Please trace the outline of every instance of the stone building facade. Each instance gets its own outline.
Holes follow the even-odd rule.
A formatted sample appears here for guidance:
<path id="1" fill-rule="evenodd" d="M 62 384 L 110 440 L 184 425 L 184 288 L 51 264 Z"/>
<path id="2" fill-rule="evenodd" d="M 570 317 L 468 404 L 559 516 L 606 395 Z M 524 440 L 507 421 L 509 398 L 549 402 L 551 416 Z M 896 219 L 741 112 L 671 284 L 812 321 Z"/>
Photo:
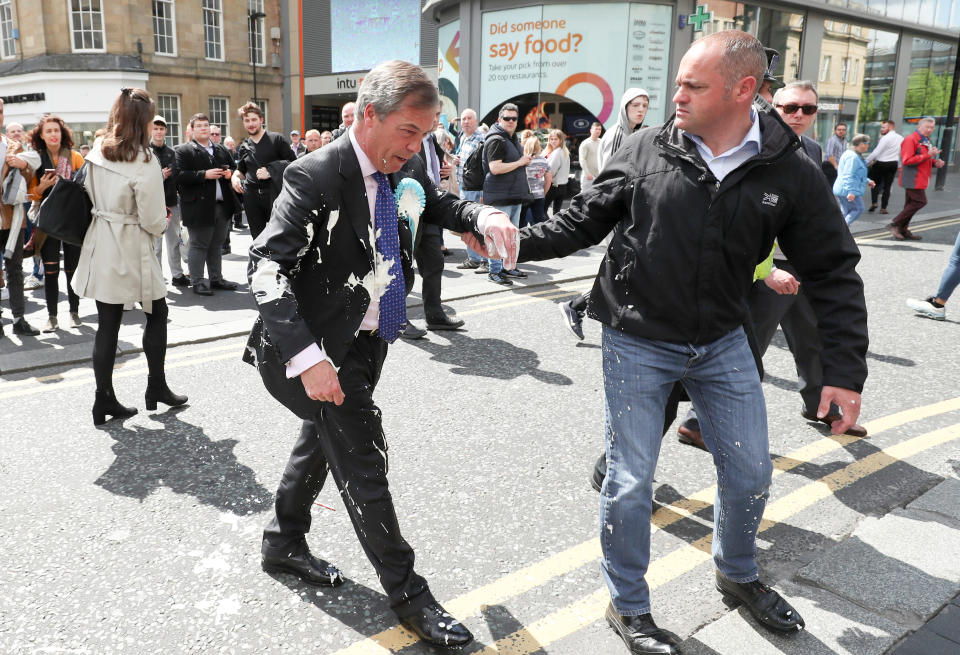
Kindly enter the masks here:
<path id="1" fill-rule="evenodd" d="M 170 125 L 169 143 L 180 144 L 190 115 L 203 111 L 226 133 L 242 139 L 244 130 L 235 110 L 256 95 L 266 113 L 269 127 L 280 130 L 283 123 L 281 57 L 280 0 L 45 0 L 0 0 L 0 94 L 5 100 L 5 120 L 31 125 L 45 112 L 60 115 L 77 134 L 77 142 L 92 142 L 93 132 L 106 122 L 109 109 L 121 87 L 136 86 L 147 88 Z"/>

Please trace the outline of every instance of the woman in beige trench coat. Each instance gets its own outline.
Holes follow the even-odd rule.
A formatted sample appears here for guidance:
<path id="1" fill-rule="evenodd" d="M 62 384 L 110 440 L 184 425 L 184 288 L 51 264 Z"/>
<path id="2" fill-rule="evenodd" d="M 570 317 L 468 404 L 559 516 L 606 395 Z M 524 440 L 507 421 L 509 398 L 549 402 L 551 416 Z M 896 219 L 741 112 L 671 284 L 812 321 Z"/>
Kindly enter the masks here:
<path id="1" fill-rule="evenodd" d="M 96 393 L 92 414 L 95 426 L 104 423 L 107 415 L 121 419 L 137 414 L 137 409 L 120 405 L 115 395 L 111 381 L 124 303 L 141 302 L 147 317 L 142 346 L 148 362 L 148 384 L 145 395 L 146 409 L 156 409 L 158 401 L 173 407 L 184 404 L 188 397 L 174 394 L 165 382 L 164 363 L 167 341 L 167 322 L 166 288 L 154 249 L 155 239 L 164 233 L 167 222 L 161 168 L 148 147 L 156 105 L 143 89 L 123 89 L 111 111 L 105 136 L 97 140 L 87 157 L 88 170 L 86 187 L 93 204 L 92 221 L 85 237 L 73 281 L 75 291 L 82 296 L 95 299 L 98 312 L 98 326 L 93 353 Z"/>

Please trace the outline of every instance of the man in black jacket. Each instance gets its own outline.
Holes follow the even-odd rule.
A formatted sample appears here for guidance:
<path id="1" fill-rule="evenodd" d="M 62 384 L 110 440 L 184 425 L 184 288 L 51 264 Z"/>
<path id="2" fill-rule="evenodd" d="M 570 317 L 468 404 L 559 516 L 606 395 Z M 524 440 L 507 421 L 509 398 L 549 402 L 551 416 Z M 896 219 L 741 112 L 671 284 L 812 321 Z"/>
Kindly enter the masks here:
<path id="1" fill-rule="evenodd" d="M 161 258 L 164 242 L 167 249 L 167 256 L 173 285 L 182 287 L 189 285 L 189 279 L 183 274 L 181 255 L 181 212 L 178 201 L 175 151 L 165 143 L 167 125 L 163 116 L 157 115 L 153 121 L 151 147 L 161 167 L 164 179 L 164 195 L 169 218 L 167 228 L 163 236 L 157 239 L 156 252 L 159 260 Z"/>
<path id="2" fill-rule="evenodd" d="M 387 449 L 380 411 L 372 399 L 388 349 L 406 323 L 405 298 L 413 286 L 411 225 L 436 224 L 462 233 L 474 230 L 478 216 L 484 215 L 488 240 L 515 242 L 516 230 L 502 213 L 437 191 L 418 155 L 423 137 L 429 132 L 439 97 L 436 87 L 423 70 L 408 62 L 392 61 L 377 66 L 365 76 L 358 95 L 358 118 L 345 136 L 288 166 L 271 222 L 251 246 L 248 275 L 260 313 L 243 358 L 257 367 L 269 392 L 305 421 L 277 492 L 275 516 L 264 532 L 261 553 L 264 570 L 289 572 L 314 585 L 334 586 L 343 582 L 339 569 L 311 555 L 305 537 L 311 526 L 310 509 L 330 470 L 364 550 L 375 569 L 392 607 L 404 625 L 433 645 L 452 647 L 468 644 L 473 636 L 435 601 L 424 579 L 414 571 L 414 551 L 401 535 L 387 481 Z M 399 216 L 394 192 L 401 182 L 415 194 L 424 193 L 425 207 L 418 216 Z M 517 254 L 503 248 L 509 260 Z"/>
<path id="3" fill-rule="evenodd" d="M 195 293 L 208 296 L 213 294 L 212 289 L 235 290 L 238 284 L 222 279 L 222 247 L 232 216 L 236 209 L 236 201 L 229 182 L 234 166 L 234 161 L 225 147 L 210 140 L 210 124 L 207 115 L 198 112 L 190 119 L 194 139 L 176 148 L 177 185 L 180 197 L 183 224 L 187 227 L 190 238 L 188 264 L 191 282 Z M 210 280 L 204 277 L 205 264 Z"/>
<path id="4" fill-rule="evenodd" d="M 247 102 L 238 111 L 249 136 L 238 147 L 238 164 L 232 178 L 232 184 L 235 191 L 243 194 L 243 205 L 252 236 L 255 240 L 270 219 L 272 207 L 282 183 L 283 169 L 296 158 L 288 141 L 279 133 L 264 130 L 264 113 L 255 102 Z"/>
<path id="5" fill-rule="evenodd" d="M 795 634 L 805 622 L 776 591 L 758 581 L 755 538 L 763 515 L 772 475 L 764 401 L 758 371 L 741 325 L 755 267 L 769 255 L 775 237 L 799 273 L 816 316 L 823 353 L 823 384 L 817 415 L 825 416 L 834 402 L 843 414 L 831 427 L 834 434 L 844 433 L 857 419 L 866 372 L 867 327 L 863 285 L 855 269 L 860 255 L 819 168 L 799 151 L 800 141 L 775 113 L 763 114 L 750 108 L 767 62 L 762 45 L 749 34 L 729 29 L 695 41 L 680 63 L 674 100 L 677 115 L 660 128 L 646 128 L 630 136 L 589 189 L 552 220 L 521 230 L 520 261 L 561 257 L 596 244 L 612 231 L 612 238 L 591 293 L 588 313 L 602 324 L 608 473 L 603 485 L 601 505 L 602 570 L 612 597 L 605 617 L 634 653 L 679 653 L 675 638 L 657 628 L 650 614 L 650 594 L 645 578 L 649 563 L 653 476 L 661 441 L 664 404 L 675 381 L 681 381 L 699 411 L 703 439 L 713 455 L 718 477 L 713 546 L 717 589 L 730 600 L 744 604 L 765 628 Z"/>

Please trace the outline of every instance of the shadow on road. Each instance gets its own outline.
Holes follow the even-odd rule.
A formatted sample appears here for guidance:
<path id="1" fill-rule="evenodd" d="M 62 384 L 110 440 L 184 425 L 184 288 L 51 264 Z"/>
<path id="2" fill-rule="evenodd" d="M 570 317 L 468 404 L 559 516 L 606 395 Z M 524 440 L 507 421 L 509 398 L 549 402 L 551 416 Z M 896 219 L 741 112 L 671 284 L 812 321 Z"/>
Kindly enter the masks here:
<path id="1" fill-rule="evenodd" d="M 140 426 L 129 428 L 116 421 L 108 422 L 102 429 L 117 442 L 111 447 L 117 458 L 94 483 L 114 494 L 143 500 L 159 487 L 167 487 L 175 493 L 194 496 L 200 503 L 238 515 L 262 512 L 272 507 L 273 494 L 259 484 L 252 469 L 238 462 L 233 451 L 238 441 L 231 439 L 211 441 L 202 428 L 179 420 L 176 409 L 151 416 L 163 425 L 156 429 Z"/>

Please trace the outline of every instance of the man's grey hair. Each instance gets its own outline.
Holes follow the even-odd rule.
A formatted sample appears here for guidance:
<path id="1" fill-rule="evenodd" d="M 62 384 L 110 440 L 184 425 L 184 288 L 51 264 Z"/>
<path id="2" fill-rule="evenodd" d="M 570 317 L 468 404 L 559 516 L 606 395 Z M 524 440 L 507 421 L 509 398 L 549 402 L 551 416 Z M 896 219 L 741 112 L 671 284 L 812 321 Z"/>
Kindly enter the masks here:
<path id="1" fill-rule="evenodd" d="M 776 91 L 773 96 L 773 100 L 774 104 L 777 104 L 782 93 L 792 89 L 798 89 L 802 91 L 808 91 L 813 93 L 817 102 L 819 102 L 819 94 L 813 82 L 808 80 L 796 80 L 785 84 L 785 85 Z"/>
<path id="2" fill-rule="evenodd" d="M 500 107 L 498 114 L 498 118 L 502 117 L 506 111 L 511 111 L 515 112 L 519 115 L 519 110 L 516 104 L 512 103 L 506 103 Z"/>
<path id="3" fill-rule="evenodd" d="M 936 119 L 932 117 L 928 116 L 924 116 L 918 120 L 918 127 L 920 124 L 931 123 L 936 124 Z"/>
<path id="4" fill-rule="evenodd" d="M 391 60 L 378 65 L 365 76 L 358 92 L 356 103 L 356 118 L 362 117 L 368 105 L 372 106 L 377 116 L 382 119 L 401 108 L 405 103 L 415 109 L 435 109 L 440 101 L 439 93 L 435 84 L 420 67 L 402 60 Z"/>
<path id="5" fill-rule="evenodd" d="M 714 43 L 720 46 L 721 53 L 718 65 L 721 75 L 724 80 L 724 87 L 726 94 L 731 91 L 736 83 L 745 77 L 752 77 L 756 80 L 755 91 L 759 89 L 762 79 L 767 68 L 767 59 L 765 50 L 761 42 L 753 36 L 743 31 L 730 29 L 717 32 L 697 41 L 694 45 L 699 44 L 708 45 Z"/>
<path id="6" fill-rule="evenodd" d="M 470 108 L 465 108 L 461 113 L 461 121 L 463 116 L 469 114 L 473 115 L 474 119 L 478 117 L 476 112 L 474 109 Z"/>
<path id="7" fill-rule="evenodd" d="M 854 136 L 851 141 L 850 146 L 852 149 L 864 143 L 870 143 L 870 137 L 865 134 L 859 133 Z"/>
<path id="8" fill-rule="evenodd" d="M 10 122 L 12 123 L 8 123 L 5 125 L 5 129 L 8 133 L 10 131 L 9 130 L 15 127 L 20 129 L 20 131 L 24 129 L 22 125 L 22 124 L 15 122 Z"/>

